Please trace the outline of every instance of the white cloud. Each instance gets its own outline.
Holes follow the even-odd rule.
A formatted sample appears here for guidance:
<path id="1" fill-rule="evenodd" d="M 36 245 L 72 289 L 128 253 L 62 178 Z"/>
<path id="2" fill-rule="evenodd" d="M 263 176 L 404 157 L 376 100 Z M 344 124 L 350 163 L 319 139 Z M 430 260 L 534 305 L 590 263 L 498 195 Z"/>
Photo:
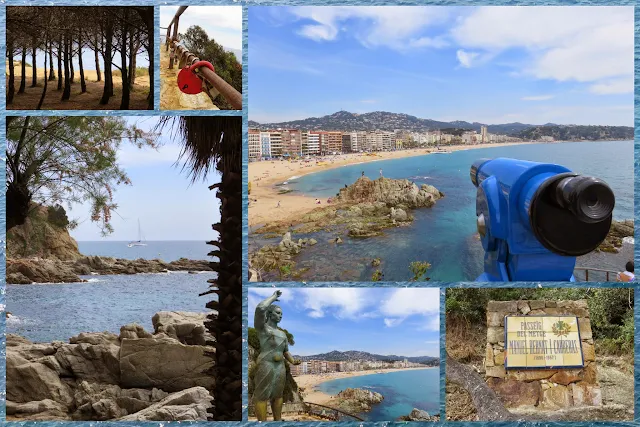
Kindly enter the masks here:
<path id="1" fill-rule="evenodd" d="M 480 54 L 477 52 L 468 52 L 461 49 L 456 52 L 456 56 L 461 66 L 466 68 L 470 68 L 474 65 L 474 60 L 479 57 Z"/>
<path id="2" fill-rule="evenodd" d="M 521 98 L 521 100 L 528 101 L 542 101 L 549 100 L 554 98 L 554 95 L 538 95 L 536 96 L 526 96 Z"/>
<path id="3" fill-rule="evenodd" d="M 598 94 L 617 94 L 632 93 L 634 89 L 633 86 L 633 79 L 627 78 L 620 78 L 618 79 L 605 80 L 598 83 L 590 86 L 589 88 L 590 92 Z"/>
<path id="4" fill-rule="evenodd" d="M 242 6 L 189 6 L 181 16 L 179 22 L 179 31 L 184 32 L 189 26 L 198 25 L 206 31 L 209 37 L 213 39 L 224 47 L 241 50 L 242 48 Z M 162 27 L 166 27 L 173 18 L 178 9 L 178 6 L 162 6 L 160 9 L 160 22 Z M 161 35 L 166 35 L 166 31 L 161 30 Z"/>
<path id="5" fill-rule="evenodd" d="M 595 82 L 591 89 L 592 93 L 630 93 L 633 89 L 633 70 L 634 14 L 632 6 L 601 7 L 585 6 L 556 7 L 552 6 L 502 7 L 489 6 L 476 9 L 473 13 L 460 19 L 451 32 L 451 36 L 463 49 L 484 52 L 493 55 L 512 48 L 524 48 L 530 55 L 519 71 L 532 77 L 560 81 Z M 462 49 L 463 55 L 458 55 L 459 62 L 466 67 L 473 66 L 474 55 Z M 604 79 L 609 80 L 613 78 L 619 79 L 612 83 L 600 83 Z"/>
<path id="6" fill-rule="evenodd" d="M 371 303 L 371 296 L 366 289 L 352 288 L 306 288 L 306 289 L 296 289 L 296 298 L 300 300 L 300 304 L 308 311 L 308 315 L 313 318 L 323 318 L 330 310 L 334 316 L 340 318 L 354 318 L 360 315 L 363 310 Z"/>
<path id="7" fill-rule="evenodd" d="M 410 316 L 417 315 L 425 316 L 428 327 L 422 328 L 432 330 L 439 330 L 439 319 L 440 302 L 439 289 L 435 288 L 403 288 L 394 290 L 390 296 L 382 303 L 380 310 L 385 317 L 384 322 L 386 327 L 394 327 L 400 325 L 404 320 Z M 432 329 L 435 321 L 438 325 L 438 328 Z"/>
<path id="8" fill-rule="evenodd" d="M 450 11 L 443 7 L 413 7 L 379 6 L 366 7 L 358 6 L 338 6 L 334 7 L 316 6 L 291 7 L 289 11 L 300 20 L 310 20 L 314 23 L 303 24 L 298 31 L 298 35 L 320 42 L 332 41 L 338 39 L 341 33 L 348 33 L 366 47 L 371 48 L 383 46 L 398 50 L 405 50 L 409 48 L 421 48 L 426 47 L 439 48 L 448 45 L 445 40 L 437 37 L 433 38 L 420 34 L 425 28 L 441 22 L 449 15 Z"/>

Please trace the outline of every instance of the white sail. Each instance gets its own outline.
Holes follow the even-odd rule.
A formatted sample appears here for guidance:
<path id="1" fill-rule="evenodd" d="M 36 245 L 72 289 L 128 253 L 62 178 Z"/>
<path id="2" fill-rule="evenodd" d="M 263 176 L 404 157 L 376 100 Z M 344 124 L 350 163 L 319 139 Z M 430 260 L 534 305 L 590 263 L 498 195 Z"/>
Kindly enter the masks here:
<path id="1" fill-rule="evenodd" d="M 143 238 L 141 230 L 139 218 L 138 220 L 138 239 L 139 240 L 130 242 L 127 246 L 129 247 L 140 246 L 147 246 L 147 244 L 143 242 Z"/>

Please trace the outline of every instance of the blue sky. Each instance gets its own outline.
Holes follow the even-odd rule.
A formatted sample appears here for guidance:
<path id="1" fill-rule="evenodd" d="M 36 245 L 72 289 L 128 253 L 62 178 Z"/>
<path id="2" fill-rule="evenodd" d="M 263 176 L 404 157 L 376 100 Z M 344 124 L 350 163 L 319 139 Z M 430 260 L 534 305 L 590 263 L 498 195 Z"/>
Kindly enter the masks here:
<path id="1" fill-rule="evenodd" d="M 129 241 L 138 237 L 138 218 L 145 238 L 150 241 L 175 240 L 209 240 L 216 237 L 217 233 L 211 229 L 211 225 L 219 220 L 219 202 L 214 192 L 209 190 L 208 186 L 219 181 L 219 175 L 214 170 L 205 181 L 200 180 L 192 184 L 187 172 L 182 170 L 182 163 L 176 165 L 181 148 L 180 138 L 173 138 L 173 131 L 166 127 L 158 141 L 162 144 L 158 150 L 149 148 L 139 149 L 130 144 L 123 144 L 118 153 L 118 160 L 132 181 L 132 186 L 118 186 L 114 193 L 114 199 L 119 206 L 116 213 L 112 215 L 112 225 L 116 231 L 105 238 L 101 237 L 98 225 L 89 220 L 90 215 L 88 206 L 75 204 L 67 213 L 70 218 L 79 220 L 81 224 L 69 233 L 78 241 Z M 127 121 L 145 130 L 152 130 L 158 121 L 159 117 L 126 117 Z"/>
<path id="2" fill-rule="evenodd" d="M 197 25 L 201 27 L 206 31 L 208 36 L 224 47 L 233 49 L 242 50 L 242 6 L 189 6 L 179 19 L 179 32 L 184 33 L 190 26 Z M 179 7 L 180 6 L 162 6 L 160 9 L 160 23 L 162 28 L 160 32 L 162 36 L 166 36 L 166 27 L 173 18 Z"/>
<path id="3" fill-rule="evenodd" d="M 320 116 L 342 110 L 358 113 L 387 111 L 446 121 L 463 120 L 495 124 L 505 122 L 620 125 L 633 126 L 633 7 L 572 6 L 568 7 L 399 7 L 302 6 L 298 7 L 249 7 L 249 118 L 261 122 L 274 122 Z"/>
<path id="4" fill-rule="evenodd" d="M 343 351 L 356 350 L 385 355 L 414 356 L 430 356 L 439 357 L 439 288 L 281 288 L 282 295 L 276 304 L 283 309 L 283 319 L 279 325 L 294 335 L 295 345 L 289 348 L 292 354 L 304 356 L 329 352 L 334 350 Z M 274 293 L 277 288 L 250 288 L 248 302 L 249 326 L 253 327 L 253 318 L 257 304 Z"/>

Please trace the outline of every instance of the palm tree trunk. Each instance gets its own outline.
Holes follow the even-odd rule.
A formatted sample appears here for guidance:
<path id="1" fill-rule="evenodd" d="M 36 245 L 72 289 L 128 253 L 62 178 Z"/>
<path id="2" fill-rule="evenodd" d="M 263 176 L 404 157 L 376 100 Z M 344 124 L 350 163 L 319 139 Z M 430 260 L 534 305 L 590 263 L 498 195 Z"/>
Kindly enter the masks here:
<path id="1" fill-rule="evenodd" d="M 205 304 L 207 308 L 215 311 L 208 315 L 205 326 L 215 341 L 206 344 L 215 347 L 215 353 L 208 354 L 215 359 L 215 366 L 207 373 L 215 377 L 216 383 L 214 389 L 209 391 L 214 395 L 215 408 L 210 410 L 213 419 L 219 421 L 241 421 L 242 405 L 242 165 L 242 119 L 238 117 L 200 117 L 188 116 L 178 118 L 179 131 L 186 139 L 182 154 L 188 156 L 187 167 L 191 170 L 194 182 L 199 175 L 206 175 L 214 163 L 221 174 L 221 182 L 208 188 L 217 189 L 216 196 L 221 202 L 219 223 L 212 226 L 219 234 L 218 240 L 206 242 L 218 248 L 210 252 L 208 256 L 217 257 L 219 261 L 210 263 L 218 278 L 209 280 L 210 288 L 204 295 L 217 294 L 217 298 Z M 166 117 L 164 124 L 172 119 Z"/>

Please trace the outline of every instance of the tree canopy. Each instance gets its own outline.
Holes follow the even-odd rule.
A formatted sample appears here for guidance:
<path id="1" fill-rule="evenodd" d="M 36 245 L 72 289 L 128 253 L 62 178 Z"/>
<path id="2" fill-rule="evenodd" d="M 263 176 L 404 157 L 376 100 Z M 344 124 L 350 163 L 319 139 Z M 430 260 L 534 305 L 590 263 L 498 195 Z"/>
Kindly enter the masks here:
<path id="1" fill-rule="evenodd" d="M 185 33 L 180 35 L 179 37 L 189 51 L 193 53 L 202 60 L 209 61 L 214 65 L 216 73 L 239 92 L 242 92 L 242 65 L 238 61 L 234 53 L 226 51 L 223 46 L 217 43 L 214 39 L 210 39 L 205 30 L 199 26 L 195 25 L 188 28 Z M 214 103 L 221 109 L 232 109 L 233 107 L 222 97 L 217 97 Z"/>
<path id="2" fill-rule="evenodd" d="M 6 194 L 7 198 L 7 229 L 23 224 L 31 209 L 36 205 L 45 205 L 81 203 L 91 203 L 91 221 L 98 223 L 103 234 L 107 234 L 113 231 L 110 221 L 112 213 L 117 207 L 114 197 L 115 188 L 119 185 L 130 185 L 131 181 L 122 167 L 118 164 L 117 152 L 122 143 L 131 143 L 138 147 L 157 147 L 156 134 L 146 132 L 128 123 L 121 117 L 7 117 L 7 128 Z"/>

